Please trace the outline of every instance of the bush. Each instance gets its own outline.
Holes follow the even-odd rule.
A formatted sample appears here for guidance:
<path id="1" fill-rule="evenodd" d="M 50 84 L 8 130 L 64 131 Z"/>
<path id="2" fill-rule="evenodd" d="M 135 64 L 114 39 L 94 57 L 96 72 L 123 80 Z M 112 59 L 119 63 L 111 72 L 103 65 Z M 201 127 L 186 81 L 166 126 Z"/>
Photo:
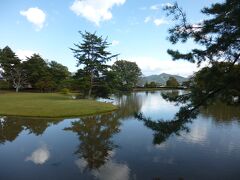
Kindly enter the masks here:
<path id="1" fill-rule="evenodd" d="M 8 82 L 3 80 L 0 80 L 0 89 L 4 89 L 5 90 L 10 88 L 10 86 Z"/>
<path id="2" fill-rule="evenodd" d="M 68 88 L 64 88 L 60 90 L 61 95 L 62 94 L 67 94 L 65 95 L 70 94 L 70 90 Z"/>

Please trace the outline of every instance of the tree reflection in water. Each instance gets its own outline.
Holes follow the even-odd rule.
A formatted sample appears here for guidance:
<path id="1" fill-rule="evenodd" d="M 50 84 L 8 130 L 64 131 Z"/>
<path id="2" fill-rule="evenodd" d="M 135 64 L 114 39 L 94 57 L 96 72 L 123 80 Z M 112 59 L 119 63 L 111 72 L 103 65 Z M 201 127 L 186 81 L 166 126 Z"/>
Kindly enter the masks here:
<path id="1" fill-rule="evenodd" d="M 77 133 L 78 137 L 81 142 L 75 154 L 77 154 L 79 159 L 84 159 L 87 163 L 88 169 L 97 169 L 103 165 L 107 161 L 110 156 L 110 154 L 116 146 L 111 139 L 112 136 L 120 131 L 119 129 L 120 123 L 115 113 L 111 113 L 113 114 L 108 114 L 88 117 L 79 119 L 79 120 L 72 122 L 72 126 L 68 128 L 65 128 L 65 130 L 70 131 Z"/>
<path id="2" fill-rule="evenodd" d="M 117 100 L 119 108 L 116 112 L 118 118 L 122 118 L 123 119 L 127 118 L 134 117 L 135 114 L 141 110 L 142 104 L 142 100 L 143 102 L 142 96 L 141 96 L 137 93 L 133 93 L 131 94 L 125 95 L 117 97 Z"/>
<path id="3" fill-rule="evenodd" d="M 8 141 L 12 142 L 13 141 L 17 138 L 22 131 L 24 131 L 28 130 L 29 132 L 29 134 L 33 134 L 37 136 L 42 135 L 47 128 L 52 125 L 57 124 L 63 120 L 61 119 L 34 119 L 26 118 L 20 117 L 22 118 L 10 117 L 1 117 L 0 120 L 0 144 L 3 144 Z"/>
<path id="4" fill-rule="evenodd" d="M 154 132 L 153 144 L 160 144 L 166 141 L 168 137 L 172 135 L 173 134 L 179 135 L 180 131 L 185 131 L 189 132 L 189 130 L 185 125 L 185 124 L 187 121 L 180 120 L 166 121 L 161 120 L 157 121 L 154 121 L 149 118 L 143 117 L 145 116 L 141 113 L 139 113 L 134 116 L 137 118 L 137 119 L 143 121 L 145 126 L 153 130 Z"/>
<path id="5" fill-rule="evenodd" d="M 145 126 L 153 130 L 154 132 L 153 144 L 160 144 L 167 140 L 172 134 L 179 135 L 183 131 L 190 132 L 190 131 L 187 126 L 187 123 L 193 122 L 191 121 L 196 118 L 200 112 L 202 116 L 209 117 L 213 118 L 214 121 L 218 123 L 224 122 L 231 122 L 229 121 L 240 119 L 240 108 L 238 107 L 230 106 L 223 103 L 216 102 L 214 104 L 201 109 L 198 112 L 198 109 L 194 109 L 193 111 L 189 111 L 186 107 L 180 107 L 179 111 L 177 112 L 172 120 L 164 121 L 165 120 L 154 121 L 149 118 L 145 117 L 142 113 L 137 113 L 135 116 L 137 119 L 143 121 Z M 179 92 L 175 91 L 166 91 L 168 92 L 161 93 L 162 97 L 170 101 L 174 101 L 174 100 L 177 96 L 178 98 Z"/>
<path id="6" fill-rule="evenodd" d="M 210 106 L 201 109 L 201 115 L 208 118 L 209 117 L 213 118 L 216 122 L 221 122 L 225 123 L 230 122 L 234 120 L 236 120 L 240 121 L 240 107 L 236 106 L 230 106 L 225 104 L 221 102 L 217 102 Z"/>

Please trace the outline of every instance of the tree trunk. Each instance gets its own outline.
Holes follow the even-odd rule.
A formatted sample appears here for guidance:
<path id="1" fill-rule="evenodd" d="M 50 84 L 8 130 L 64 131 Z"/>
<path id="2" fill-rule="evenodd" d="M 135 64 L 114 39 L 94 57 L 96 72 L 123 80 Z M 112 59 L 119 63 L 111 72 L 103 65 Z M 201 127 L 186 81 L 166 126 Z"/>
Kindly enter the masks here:
<path id="1" fill-rule="evenodd" d="M 16 89 L 16 93 L 20 92 L 19 91 L 19 87 L 17 85 Z"/>
<path id="2" fill-rule="evenodd" d="M 88 98 L 92 97 L 91 96 L 93 83 L 93 72 L 91 72 L 90 82 L 90 86 L 88 94 Z"/>

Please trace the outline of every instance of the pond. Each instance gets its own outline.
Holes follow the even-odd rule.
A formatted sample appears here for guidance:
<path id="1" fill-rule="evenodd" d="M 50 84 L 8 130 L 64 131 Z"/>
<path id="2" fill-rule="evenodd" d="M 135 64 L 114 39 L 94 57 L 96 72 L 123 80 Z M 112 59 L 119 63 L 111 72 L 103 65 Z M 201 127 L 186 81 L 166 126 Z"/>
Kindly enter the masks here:
<path id="1" fill-rule="evenodd" d="M 164 91 L 157 91 L 153 92 L 138 92 L 114 98 L 120 107 L 117 111 L 109 114 L 70 119 L 35 119 L 4 117 L 0 118 L 0 180 L 19 179 L 47 179 L 51 180 L 56 179 L 97 179 L 101 180 L 160 179 L 177 179 L 193 180 L 200 179 L 223 179 L 240 180 L 240 113 L 239 108 L 234 107 L 230 107 L 220 103 L 202 110 L 198 117 L 190 122 L 179 124 L 175 124 L 170 127 L 161 126 L 161 122 L 167 122 L 173 118 L 175 113 L 179 110 L 178 106 L 164 100 L 161 95 Z M 141 113 L 146 117 L 149 117 L 149 121 L 143 121 L 136 118 L 135 113 Z M 177 92 L 166 91 L 175 94 Z"/>

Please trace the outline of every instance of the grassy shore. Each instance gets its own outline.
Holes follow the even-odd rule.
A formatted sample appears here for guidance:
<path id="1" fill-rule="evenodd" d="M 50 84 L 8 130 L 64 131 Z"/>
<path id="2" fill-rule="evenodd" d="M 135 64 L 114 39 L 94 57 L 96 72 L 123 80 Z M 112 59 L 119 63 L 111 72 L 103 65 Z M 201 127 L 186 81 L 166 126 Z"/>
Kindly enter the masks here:
<path id="1" fill-rule="evenodd" d="M 37 117 L 46 117 L 50 118 L 63 117 L 74 117 L 90 115 L 104 113 L 112 111 L 116 109 L 117 107 L 109 103 L 105 103 L 99 102 L 92 100 L 83 99 L 79 100 L 74 100 L 68 95 L 64 95 L 56 93 L 0 93 L 0 115 L 14 116 Z"/>

